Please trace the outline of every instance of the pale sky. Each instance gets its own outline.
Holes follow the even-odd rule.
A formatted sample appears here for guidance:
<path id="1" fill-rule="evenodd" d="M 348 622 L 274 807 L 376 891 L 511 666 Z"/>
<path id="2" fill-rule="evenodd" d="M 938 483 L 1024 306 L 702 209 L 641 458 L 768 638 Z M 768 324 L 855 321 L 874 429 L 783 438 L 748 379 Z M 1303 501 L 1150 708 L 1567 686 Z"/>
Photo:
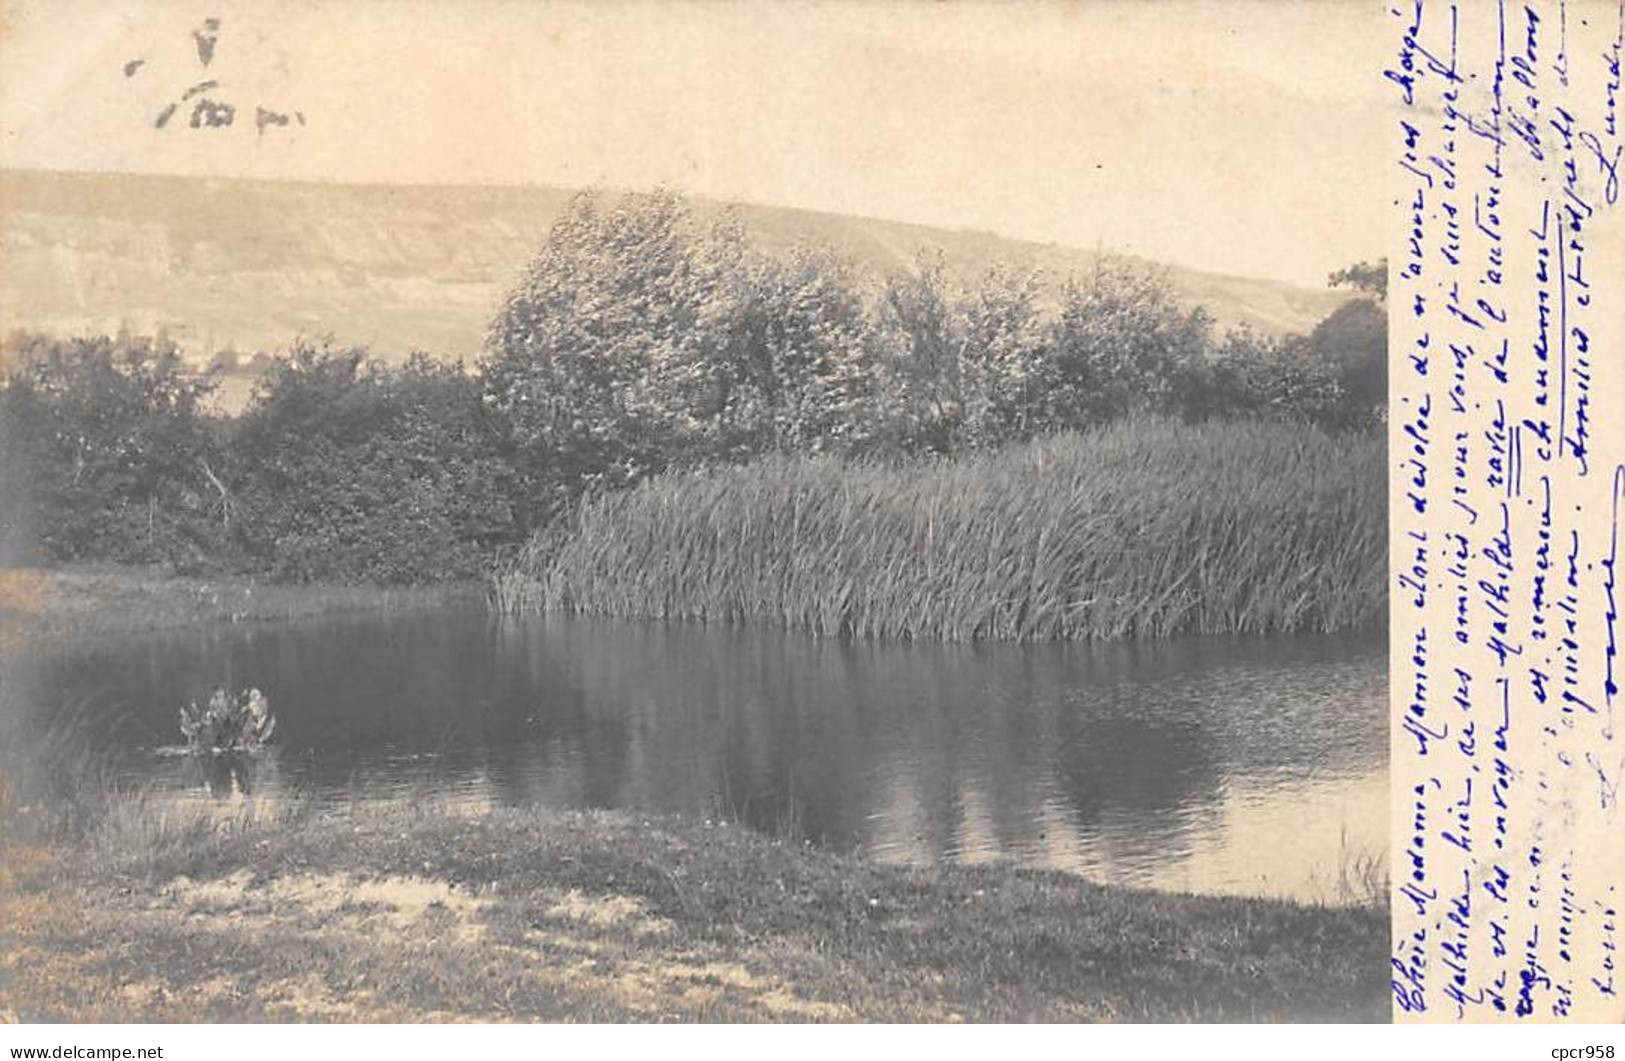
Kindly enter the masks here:
<path id="1" fill-rule="evenodd" d="M 293 0 L 232 3 L 0 0 L 0 164 L 7 166 L 395 183 L 522 183 L 619 188 L 669 184 L 694 194 L 997 232 L 1019 238 L 1124 251 L 1205 269 L 1322 286 L 1331 269 L 1382 253 L 1384 89 L 1380 74 L 1393 30 L 1383 4 L 1359 0 L 970 4 L 617 2 L 567 5 L 536 0 Z M 162 131 L 152 124 L 163 107 L 205 77 L 220 83 L 208 97 L 238 105 L 232 128 L 190 129 L 188 101 Z M 254 131 L 255 106 L 305 114 L 307 125 Z M 221 21 L 213 62 L 201 66 L 191 32 L 211 16 Z M 122 67 L 136 57 L 148 61 L 128 78 Z"/>

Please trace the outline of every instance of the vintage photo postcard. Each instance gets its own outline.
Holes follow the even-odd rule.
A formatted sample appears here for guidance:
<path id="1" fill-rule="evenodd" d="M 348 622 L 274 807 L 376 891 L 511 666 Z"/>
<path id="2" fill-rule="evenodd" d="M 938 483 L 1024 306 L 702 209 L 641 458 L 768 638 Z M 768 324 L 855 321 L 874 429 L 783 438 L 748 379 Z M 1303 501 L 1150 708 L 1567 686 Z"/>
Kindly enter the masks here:
<path id="1" fill-rule="evenodd" d="M 28 1025 L 280 1023 L 1310 1023 L 1618 1021 L 1616 909 L 1625 897 L 1616 571 L 1625 480 L 1619 100 L 1620 3 L 1028 0 L 1012 3 L 456 0 L 0 1 L 0 1017 L 5 1045 L 35 1048 Z"/>

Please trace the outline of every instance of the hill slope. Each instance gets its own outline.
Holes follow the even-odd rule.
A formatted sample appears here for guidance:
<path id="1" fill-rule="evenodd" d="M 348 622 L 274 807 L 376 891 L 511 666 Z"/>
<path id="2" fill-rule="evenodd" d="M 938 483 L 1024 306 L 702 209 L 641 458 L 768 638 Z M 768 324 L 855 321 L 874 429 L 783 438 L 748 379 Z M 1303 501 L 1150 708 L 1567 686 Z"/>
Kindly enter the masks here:
<path id="1" fill-rule="evenodd" d="M 447 356 L 474 356 L 497 300 L 544 238 L 573 193 L 555 188 L 345 185 L 101 174 L 71 174 L 0 170 L 0 329 L 29 328 L 63 335 L 128 327 L 141 333 L 163 329 L 185 349 L 201 357 L 227 347 L 246 352 L 281 349 L 296 333 L 330 333 L 392 359 L 417 348 Z M 952 268 L 969 273 L 998 258 L 1060 274 L 1088 267 L 1095 258 L 1090 251 L 1010 240 L 989 234 L 771 207 L 745 206 L 747 226 L 766 247 L 809 238 L 835 243 L 878 272 L 908 267 L 921 245 L 940 246 Z M 1183 300 L 1206 306 L 1223 324 L 1247 324 L 1269 332 L 1306 331 L 1347 297 L 1333 292 L 1174 268 L 1171 279 Z"/>

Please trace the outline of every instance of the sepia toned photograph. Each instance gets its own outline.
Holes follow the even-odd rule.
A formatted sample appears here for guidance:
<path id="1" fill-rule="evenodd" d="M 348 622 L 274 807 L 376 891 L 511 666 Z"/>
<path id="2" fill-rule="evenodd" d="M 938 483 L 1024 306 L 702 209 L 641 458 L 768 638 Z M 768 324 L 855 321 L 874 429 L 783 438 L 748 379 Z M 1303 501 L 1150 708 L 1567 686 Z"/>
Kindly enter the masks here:
<path id="1" fill-rule="evenodd" d="M 1358 0 L 1091 0 L 1002 3 L 461 0 L 0 0 L 0 1013 L 4 1023 L 1298 1023 L 1390 1020 L 1387 310 L 1392 26 Z"/>

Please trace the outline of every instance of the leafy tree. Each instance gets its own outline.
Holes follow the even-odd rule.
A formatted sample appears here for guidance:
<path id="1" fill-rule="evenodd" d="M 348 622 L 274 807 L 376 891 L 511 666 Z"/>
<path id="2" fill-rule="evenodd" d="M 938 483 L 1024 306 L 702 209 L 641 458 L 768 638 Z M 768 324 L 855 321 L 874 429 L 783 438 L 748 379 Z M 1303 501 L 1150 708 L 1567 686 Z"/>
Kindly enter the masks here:
<path id="1" fill-rule="evenodd" d="M 744 238 L 737 224 L 726 218 L 703 233 L 682 199 L 669 191 L 629 197 L 607 209 L 592 195 L 578 196 L 500 309 L 489 332 L 483 373 L 490 401 L 510 423 L 517 455 L 526 475 L 530 518 L 542 522 L 581 492 L 624 486 L 664 467 L 698 430 L 692 411 L 720 413 L 734 381 L 729 372 L 717 371 L 712 352 L 730 347 L 724 335 L 735 318 Z"/>
<path id="2" fill-rule="evenodd" d="M 1041 307 L 1040 275 L 996 264 L 983 273 L 978 284 L 962 298 L 956 313 L 961 340 L 958 373 L 963 420 L 962 441 L 967 446 L 981 448 L 1032 437 L 1035 432 L 1052 429 L 1043 417 L 1041 403 L 1046 382 L 1046 370 L 1053 364 L 1054 340 Z"/>
<path id="3" fill-rule="evenodd" d="M 1387 258 L 1382 258 L 1375 263 L 1359 262 L 1334 272 L 1328 278 L 1328 285 L 1332 287 L 1348 287 L 1369 295 L 1380 301 L 1386 301 L 1388 269 Z"/>
<path id="4" fill-rule="evenodd" d="M 1047 429 L 1041 391 L 1049 382 L 1045 374 L 1053 368 L 1053 336 L 1041 307 L 1041 279 L 1037 274 L 995 264 L 970 285 L 950 280 L 941 253 L 922 253 L 913 272 L 892 277 L 885 286 L 877 327 L 886 351 L 884 385 L 892 392 L 889 413 L 895 423 L 891 434 L 901 449 L 944 453 L 995 445 Z"/>
<path id="5" fill-rule="evenodd" d="M 866 309 L 852 263 L 825 246 L 797 245 L 782 258 L 750 253 L 742 269 L 742 285 L 729 309 L 732 318 L 712 332 L 712 345 L 703 348 L 716 389 L 714 406 L 689 405 L 690 414 L 708 427 L 712 439 L 702 452 L 712 460 L 739 460 L 773 450 L 805 453 L 862 451 L 877 444 L 882 414 L 877 408 L 876 359 Z"/>
<path id="6" fill-rule="evenodd" d="M 1046 430 L 1086 428 L 1133 414 L 1178 412 L 1188 396 L 1189 381 L 1199 373 L 1211 341 L 1211 317 L 1201 308 L 1187 310 L 1180 306 L 1165 272 L 1139 266 L 1126 260 L 1103 259 L 1092 272 L 1068 280 L 1062 294 L 1062 303 L 1041 385 L 1042 421 Z"/>
<path id="7" fill-rule="evenodd" d="M 398 368 L 367 361 L 363 351 L 303 341 L 269 367 L 234 435 L 238 543 L 249 565 L 284 580 L 341 579 L 388 583 L 425 582 L 478 575 L 497 546 L 515 541 L 521 532 L 510 505 L 514 482 L 501 427 L 484 402 L 479 382 L 456 365 L 436 362 L 418 353 Z"/>
<path id="8" fill-rule="evenodd" d="M 509 424 L 532 523 L 545 522 L 583 493 L 622 487 L 674 464 L 740 460 L 771 449 L 848 450 L 867 446 L 875 430 L 873 359 L 869 320 L 850 263 L 826 248 L 801 245 L 778 257 L 751 249 L 739 217 L 730 211 L 702 222 L 675 193 L 632 194 L 607 207 L 594 196 L 578 196 L 495 316 L 482 369 L 488 399 Z"/>
<path id="9" fill-rule="evenodd" d="M 965 412 L 960 369 L 965 340 L 955 318 L 955 300 L 941 253 L 921 252 L 912 271 L 891 276 L 884 285 L 877 326 L 886 352 L 887 384 L 891 400 L 885 414 L 893 444 L 903 449 L 945 453 L 956 448 Z"/>
<path id="10" fill-rule="evenodd" d="M 1367 297 L 1352 300 L 1335 310 L 1316 326 L 1309 338 L 1309 343 L 1319 356 L 1334 366 L 1350 407 L 1351 417 L 1368 419 L 1387 402 L 1387 319 L 1383 307 Z"/>
<path id="11" fill-rule="evenodd" d="M 222 464 L 221 441 L 203 406 L 212 380 L 188 370 L 173 344 L 129 337 L 58 340 L 26 335 L 8 343 L 8 371 L 0 401 L 0 420 L 6 424 L 5 493 L 33 510 L 35 545 L 52 560 L 111 559 L 128 562 L 171 561 L 195 565 L 218 551 L 225 499 L 215 469 Z"/>
<path id="12" fill-rule="evenodd" d="M 1359 262 L 1330 274 L 1329 286 L 1350 288 L 1367 296 L 1345 303 L 1319 324 L 1311 335 L 1311 343 L 1321 355 L 1336 364 L 1354 417 L 1367 420 L 1374 418 L 1387 403 L 1387 326 L 1385 308 L 1388 270 L 1386 258 L 1373 263 Z"/>
<path id="13" fill-rule="evenodd" d="M 1187 410 L 1198 418 L 1254 418 L 1311 422 L 1327 427 L 1345 426 L 1348 416 L 1345 394 L 1335 366 L 1318 355 L 1309 340 L 1302 336 L 1270 337 L 1245 328 L 1229 331 L 1214 352 L 1200 385 L 1201 403 Z"/>

